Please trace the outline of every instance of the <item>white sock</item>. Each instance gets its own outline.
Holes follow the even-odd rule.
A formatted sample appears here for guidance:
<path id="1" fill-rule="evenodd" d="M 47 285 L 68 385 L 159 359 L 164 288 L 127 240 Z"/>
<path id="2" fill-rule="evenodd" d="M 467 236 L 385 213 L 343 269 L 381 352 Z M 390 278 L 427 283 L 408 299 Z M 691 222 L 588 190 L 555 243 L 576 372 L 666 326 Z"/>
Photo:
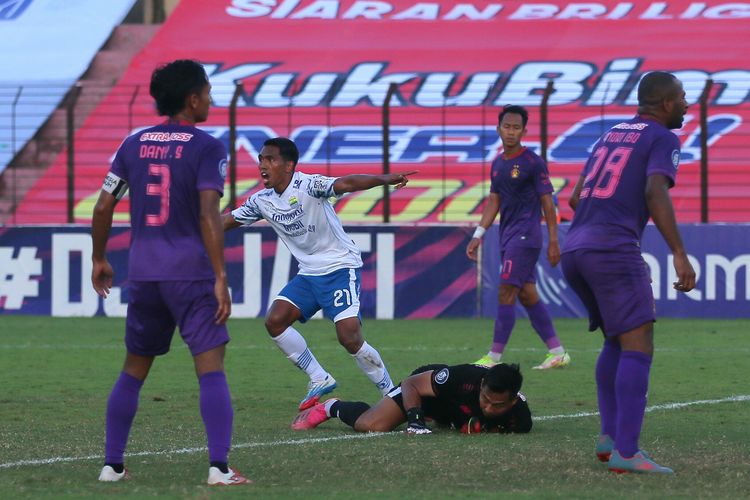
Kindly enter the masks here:
<path id="1" fill-rule="evenodd" d="M 390 391 L 393 387 L 393 383 L 383 362 L 377 350 L 375 349 L 366 342 L 364 342 L 361 348 L 356 354 L 352 355 L 360 368 L 375 385 L 376 385 L 383 395 Z"/>
<path id="2" fill-rule="evenodd" d="M 494 362 L 499 363 L 502 356 L 502 353 L 497 353 L 493 351 L 489 351 L 488 353 L 488 357 L 494 361 Z"/>
<path id="3" fill-rule="evenodd" d="M 561 346 L 551 349 L 549 349 L 550 354 L 561 355 L 565 353 L 565 349 Z"/>
<path id="4" fill-rule="evenodd" d="M 272 338 L 279 348 L 295 366 L 307 373 L 311 380 L 316 382 L 324 380 L 328 374 L 322 367 L 307 346 L 305 339 L 297 330 L 290 326 L 280 335 Z"/>
<path id="5" fill-rule="evenodd" d="M 324 402 L 324 406 L 326 413 L 327 417 L 334 417 L 331 413 L 331 408 L 333 405 L 335 403 L 339 400 L 335 398 L 331 398 Z"/>

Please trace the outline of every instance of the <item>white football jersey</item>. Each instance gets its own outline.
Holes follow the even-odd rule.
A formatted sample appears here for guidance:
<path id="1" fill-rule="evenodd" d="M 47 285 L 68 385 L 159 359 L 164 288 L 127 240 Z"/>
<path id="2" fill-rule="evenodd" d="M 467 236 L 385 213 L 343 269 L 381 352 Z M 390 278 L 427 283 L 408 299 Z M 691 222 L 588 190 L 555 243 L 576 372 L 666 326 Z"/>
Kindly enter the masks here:
<path id="1" fill-rule="evenodd" d="M 234 219 L 247 227 L 263 218 L 268 222 L 299 263 L 299 275 L 320 275 L 327 274 L 342 268 L 360 268 L 363 264 L 360 251 L 344 231 L 341 223 L 328 199 L 337 196 L 332 189 L 336 178 L 302 173 L 297 171 L 285 191 L 280 195 L 272 189 L 265 189 L 250 196 L 246 202 L 232 212 Z"/>

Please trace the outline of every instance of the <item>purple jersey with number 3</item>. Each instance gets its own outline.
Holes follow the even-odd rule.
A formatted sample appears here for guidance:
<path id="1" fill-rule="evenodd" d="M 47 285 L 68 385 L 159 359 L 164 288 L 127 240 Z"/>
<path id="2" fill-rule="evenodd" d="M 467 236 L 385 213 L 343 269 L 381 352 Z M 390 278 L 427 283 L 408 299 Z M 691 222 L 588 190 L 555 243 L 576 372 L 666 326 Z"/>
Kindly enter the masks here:
<path id="1" fill-rule="evenodd" d="M 192 125 L 171 121 L 143 130 L 127 138 L 120 147 L 112 164 L 111 172 L 128 182 L 129 188 L 132 233 L 129 260 L 129 279 L 136 281 L 165 281 L 214 279 L 215 275 L 203 243 L 200 227 L 200 190 L 214 190 L 223 195 L 224 178 L 226 173 L 226 149 L 220 141 Z"/>
<path id="2" fill-rule="evenodd" d="M 657 121 L 636 115 L 633 119 L 617 124 L 604 134 L 595 145 L 582 173 L 585 179 L 573 220 L 564 242 L 563 253 L 579 249 L 613 250 L 639 247 L 643 230 L 650 216 L 645 197 L 647 178 L 656 174 L 665 175 L 670 181 L 670 187 L 674 185 L 680 157 L 680 144 L 676 135 Z"/>
<path id="3" fill-rule="evenodd" d="M 502 154 L 493 161 L 491 169 L 491 192 L 500 196 L 500 249 L 512 246 L 538 248 L 542 248 L 541 217 L 541 204 L 540 197 L 553 191 L 546 165 L 540 157 L 525 147 L 518 154 L 506 159 Z"/>

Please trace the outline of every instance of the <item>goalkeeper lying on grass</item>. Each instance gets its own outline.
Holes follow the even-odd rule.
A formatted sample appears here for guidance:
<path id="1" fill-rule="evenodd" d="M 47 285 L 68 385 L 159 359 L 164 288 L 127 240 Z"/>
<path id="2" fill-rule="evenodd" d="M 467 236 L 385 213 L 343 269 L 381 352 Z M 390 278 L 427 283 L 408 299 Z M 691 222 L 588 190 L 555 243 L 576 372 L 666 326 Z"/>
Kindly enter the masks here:
<path id="1" fill-rule="evenodd" d="M 439 425 L 459 430 L 464 433 L 490 432 L 511 433 L 526 433 L 531 430 L 532 424 L 531 414 L 525 398 L 520 392 L 522 377 L 518 365 L 501 363 L 490 368 L 469 364 L 450 366 L 439 364 L 426 365 L 418 368 L 373 407 L 363 402 L 354 402 L 329 399 L 298 414 L 291 426 L 295 430 L 313 429 L 333 416 L 360 432 L 390 432 L 404 422 L 408 422 L 406 432 L 410 434 L 428 434 L 432 432 L 425 424 L 425 420 L 431 420 Z"/>

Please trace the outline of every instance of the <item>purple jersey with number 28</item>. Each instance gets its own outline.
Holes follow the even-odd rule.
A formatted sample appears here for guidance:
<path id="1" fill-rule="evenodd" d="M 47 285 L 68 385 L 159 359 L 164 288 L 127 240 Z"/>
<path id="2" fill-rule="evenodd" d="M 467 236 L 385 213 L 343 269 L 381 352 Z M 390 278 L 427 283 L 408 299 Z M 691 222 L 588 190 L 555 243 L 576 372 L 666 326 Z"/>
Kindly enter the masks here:
<path id="1" fill-rule="evenodd" d="M 203 243 L 200 227 L 200 190 L 214 190 L 223 195 L 224 178 L 226 173 L 226 149 L 220 141 L 191 125 L 175 122 L 166 122 L 131 135 L 125 140 L 119 149 L 112 164 L 111 172 L 128 182 L 129 188 L 132 233 L 129 260 L 129 279 L 136 281 L 170 281 L 214 279 L 215 275 Z"/>
<path id="2" fill-rule="evenodd" d="M 636 115 L 633 119 L 617 124 L 602 136 L 595 145 L 582 173 L 585 178 L 573 221 L 566 237 L 563 253 L 579 249 L 613 250 L 639 247 L 642 233 L 650 215 L 646 204 L 645 193 L 648 176 L 658 174 L 666 176 L 670 181 L 670 187 L 674 185 L 680 157 L 680 143 L 675 134 L 661 124 L 651 119 Z"/>

